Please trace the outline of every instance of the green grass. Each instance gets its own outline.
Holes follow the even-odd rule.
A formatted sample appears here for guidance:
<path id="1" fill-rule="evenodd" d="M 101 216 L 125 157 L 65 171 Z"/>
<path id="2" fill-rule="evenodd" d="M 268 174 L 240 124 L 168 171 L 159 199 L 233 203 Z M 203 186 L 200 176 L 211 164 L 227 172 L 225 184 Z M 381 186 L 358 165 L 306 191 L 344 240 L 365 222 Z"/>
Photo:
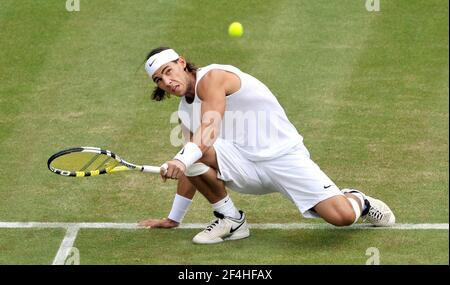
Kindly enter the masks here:
<path id="1" fill-rule="evenodd" d="M 38 264 L 51 265 L 55 256 L 58 251 L 61 241 L 64 236 L 64 229 L 0 229 L 0 264 L 5 265 L 25 265 Z"/>
<path id="2" fill-rule="evenodd" d="M 197 264 L 256 264 L 260 265 L 275 264 L 341 264 L 364 265 L 370 256 L 366 254 L 367 249 L 371 247 L 378 248 L 380 255 L 380 264 L 448 264 L 448 232 L 442 231 L 400 231 L 356 230 L 252 230 L 251 238 L 237 241 L 205 246 L 192 244 L 191 239 L 199 230 L 152 230 L 154 231 L 81 230 L 75 245 L 80 251 L 80 264 L 180 264 L 184 265 Z"/>
<path id="3" fill-rule="evenodd" d="M 164 184 L 155 176 L 131 173 L 84 179 L 68 179 L 51 174 L 46 167 L 46 159 L 56 151 L 70 146 L 91 145 L 110 149 L 137 163 L 158 164 L 172 157 L 178 149 L 170 145 L 169 134 L 174 125 L 168 119 L 179 104 L 176 98 L 158 103 L 149 100 L 152 86 L 142 67 L 145 56 L 152 48 L 163 45 L 172 47 L 200 66 L 215 63 L 232 64 L 264 81 L 276 95 L 292 122 L 304 137 L 313 159 L 341 188 L 354 187 L 388 202 L 393 207 L 399 223 L 448 223 L 449 212 L 448 37 L 448 1 L 383 1 L 380 12 L 368 13 L 361 1 L 280 1 L 134 0 L 129 2 L 100 0 L 81 1 L 81 11 L 68 13 L 64 1 L 1 0 L 0 6 L 0 156 L 5 163 L 0 169 L 0 221 L 135 222 L 148 217 L 165 217 L 169 211 L 176 185 L 173 181 Z M 231 192 L 235 204 L 246 211 L 250 223 L 322 222 L 302 219 L 296 207 L 280 195 L 250 196 Z M 211 208 L 202 196 L 197 195 L 184 222 L 208 222 L 211 217 Z M 431 252 L 438 252 L 423 259 L 425 263 L 442 263 L 448 254 L 442 250 L 445 233 L 439 234 L 435 244 L 428 243 Z M 245 30 L 243 38 L 233 39 L 227 35 L 227 26 L 234 21 L 242 22 Z M 409 232 L 403 246 L 421 249 L 413 238 L 435 233 Z M 186 239 L 186 231 L 162 233 L 169 239 Z M 422 263 L 413 256 L 390 260 L 394 263 Z M 18 263 L 41 263 L 18 252 Z M 336 263 L 359 263 L 349 250 L 348 255 Z M 0 243 L 18 238 L 8 231 L 0 237 Z M 290 233 L 261 232 L 270 240 Z M 285 262 L 275 253 L 262 262 Z M 117 235 L 145 235 L 141 232 L 116 231 Z M 217 263 L 219 259 L 202 261 L 199 256 L 193 263 Z M 160 261 L 144 256 L 140 259 L 150 263 L 164 263 Z M 354 238 L 363 240 L 367 232 L 360 232 Z M 328 263 L 326 256 L 311 263 Z M 245 256 L 235 262 L 247 263 Z M 93 230 L 93 245 L 98 242 Z M 298 264 L 308 260 L 292 259 Z M 390 239 L 402 239 L 390 233 Z M 258 239 L 256 233 L 248 242 Z M 264 238 L 258 241 L 264 249 Z M 135 262 L 124 258 L 123 263 Z"/>

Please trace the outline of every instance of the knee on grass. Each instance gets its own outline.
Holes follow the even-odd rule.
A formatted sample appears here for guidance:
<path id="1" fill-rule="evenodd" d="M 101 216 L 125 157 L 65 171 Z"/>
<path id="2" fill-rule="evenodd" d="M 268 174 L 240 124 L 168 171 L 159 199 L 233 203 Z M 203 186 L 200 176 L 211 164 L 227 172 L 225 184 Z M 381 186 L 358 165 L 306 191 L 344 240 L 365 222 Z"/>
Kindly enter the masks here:
<path id="1" fill-rule="evenodd" d="M 353 210 L 350 209 L 348 210 L 336 212 L 338 213 L 331 219 L 330 219 L 329 223 L 334 224 L 332 225 L 340 227 L 345 226 L 349 226 L 355 223 L 356 218 Z"/>
<path id="2" fill-rule="evenodd" d="M 357 222 L 357 221 L 361 215 L 361 211 L 360 207 L 355 199 L 347 197 L 349 203 L 347 207 L 340 207 L 336 209 L 335 215 L 334 215 L 332 224 L 336 226 L 349 226 Z"/>

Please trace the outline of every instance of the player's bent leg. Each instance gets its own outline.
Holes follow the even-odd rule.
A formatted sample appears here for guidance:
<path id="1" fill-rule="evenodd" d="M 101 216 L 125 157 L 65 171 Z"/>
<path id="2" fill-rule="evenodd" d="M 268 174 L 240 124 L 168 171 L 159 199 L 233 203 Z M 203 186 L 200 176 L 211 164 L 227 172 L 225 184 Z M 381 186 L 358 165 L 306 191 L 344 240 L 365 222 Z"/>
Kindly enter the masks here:
<path id="1" fill-rule="evenodd" d="M 211 203 L 216 203 L 227 196 L 224 182 L 217 178 L 217 172 L 213 169 L 203 164 L 207 168 L 203 168 L 202 171 L 196 173 L 201 173 L 201 174 L 193 176 L 194 171 L 191 168 L 199 166 L 195 164 L 185 172 L 185 175 L 189 180 L 206 199 Z"/>
<path id="2" fill-rule="evenodd" d="M 197 190 L 203 194 L 212 205 L 216 219 L 201 232 L 194 237 L 193 242 L 199 244 L 208 244 L 221 242 L 225 240 L 235 240 L 245 238 L 250 235 L 246 220 L 245 214 L 241 211 L 237 210 L 225 189 L 225 182 L 218 178 L 218 166 L 217 155 L 214 147 L 211 147 L 199 161 L 186 170 L 185 174 L 191 182 L 196 186 Z"/>
<path id="3" fill-rule="evenodd" d="M 348 226 L 353 224 L 359 217 L 355 211 L 354 206 L 346 197 L 342 195 L 338 195 L 327 199 L 320 202 L 313 208 L 316 213 L 327 222 L 336 226 Z"/>
<path id="4" fill-rule="evenodd" d="M 211 147 L 203 154 L 203 157 L 197 162 L 200 162 L 208 166 L 213 168 L 213 169 L 217 170 L 219 169 L 217 159 L 217 155 L 214 147 L 215 146 Z"/>
<path id="5" fill-rule="evenodd" d="M 217 177 L 217 171 L 202 163 L 196 163 L 189 168 L 185 173 L 186 176 L 190 181 L 207 199 L 212 205 L 215 210 L 220 213 L 230 217 L 236 218 L 240 217 L 239 211 L 235 208 L 233 203 L 231 199 L 227 194 L 225 187 L 225 182 Z"/>
<path id="6" fill-rule="evenodd" d="M 195 163 L 191 166 L 187 168 L 184 174 L 187 177 L 192 177 L 199 176 L 207 172 L 210 168 L 210 167 L 203 163 L 199 162 L 198 162 L 196 163 Z"/>
<path id="7" fill-rule="evenodd" d="M 386 203 L 378 199 L 365 195 L 361 192 L 357 190 L 353 189 L 342 189 L 343 193 L 346 195 L 350 194 L 357 195 L 361 196 L 364 201 L 364 207 L 363 211 L 361 215 L 364 221 L 368 222 L 375 226 L 391 226 L 395 224 L 395 216 L 393 212 Z"/>
<path id="8" fill-rule="evenodd" d="M 202 193 L 209 202 L 213 204 L 225 198 L 227 195 L 225 188 L 225 183 L 221 180 L 217 178 L 217 174 L 218 166 L 216 154 L 214 147 L 210 147 L 204 154 L 202 158 L 196 163 L 189 167 L 185 172 L 185 176 L 188 177 L 189 181 L 196 187 L 198 191 Z"/>

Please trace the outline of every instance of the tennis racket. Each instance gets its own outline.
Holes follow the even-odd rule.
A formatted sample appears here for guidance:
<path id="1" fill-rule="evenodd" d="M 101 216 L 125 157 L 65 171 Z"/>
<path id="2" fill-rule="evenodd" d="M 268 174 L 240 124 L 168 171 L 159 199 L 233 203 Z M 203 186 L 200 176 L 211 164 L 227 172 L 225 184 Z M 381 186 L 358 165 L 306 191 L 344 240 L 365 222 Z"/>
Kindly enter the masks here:
<path id="1" fill-rule="evenodd" d="M 144 172 L 159 174 L 161 170 L 167 171 L 167 165 L 163 164 L 161 167 L 145 165 L 138 165 L 125 161 L 113 152 L 95 147 L 76 147 L 63 150 L 51 156 L 48 160 L 47 164 L 49 169 L 53 172 L 62 176 L 77 177 L 84 177 L 95 176 L 103 174 L 107 174 L 124 171 L 136 170 Z"/>

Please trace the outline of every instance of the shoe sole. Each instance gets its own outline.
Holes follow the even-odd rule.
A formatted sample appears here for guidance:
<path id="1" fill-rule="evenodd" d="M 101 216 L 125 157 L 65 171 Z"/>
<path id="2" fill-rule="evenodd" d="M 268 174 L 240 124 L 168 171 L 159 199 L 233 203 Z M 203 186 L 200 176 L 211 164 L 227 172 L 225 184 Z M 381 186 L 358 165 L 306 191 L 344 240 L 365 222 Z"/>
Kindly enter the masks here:
<path id="1" fill-rule="evenodd" d="M 236 233 L 228 237 L 223 239 L 224 241 L 229 240 L 237 240 L 246 238 L 250 236 L 250 232 L 249 229 L 247 229 L 241 232 L 237 233 Z"/>

